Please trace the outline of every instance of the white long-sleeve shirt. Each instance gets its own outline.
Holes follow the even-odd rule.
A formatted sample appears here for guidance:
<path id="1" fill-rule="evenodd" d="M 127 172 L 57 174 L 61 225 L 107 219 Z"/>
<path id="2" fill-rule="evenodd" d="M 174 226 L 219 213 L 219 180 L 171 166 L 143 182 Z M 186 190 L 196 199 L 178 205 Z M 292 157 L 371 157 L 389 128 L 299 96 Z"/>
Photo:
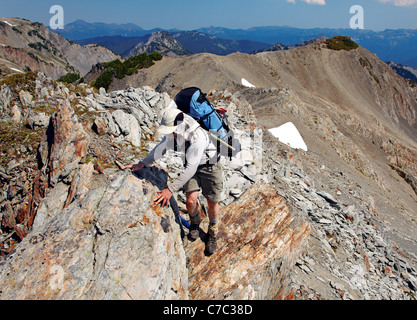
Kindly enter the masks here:
<path id="1" fill-rule="evenodd" d="M 174 134 L 166 135 L 163 139 L 149 154 L 145 159 L 140 162 L 147 166 L 148 166 L 165 155 L 166 151 L 170 149 L 174 150 L 176 144 L 177 146 L 177 151 L 184 152 L 185 156 L 186 164 L 184 169 L 177 179 L 168 184 L 168 188 L 172 193 L 177 192 L 194 176 L 199 166 L 209 163 L 216 163 L 217 159 L 217 151 L 216 147 L 211 140 L 205 130 L 201 128 L 195 120 L 189 116 L 185 115 L 183 124 L 179 125 L 176 131 L 177 135 L 175 144 Z M 186 145 L 189 145 L 187 149 Z"/>

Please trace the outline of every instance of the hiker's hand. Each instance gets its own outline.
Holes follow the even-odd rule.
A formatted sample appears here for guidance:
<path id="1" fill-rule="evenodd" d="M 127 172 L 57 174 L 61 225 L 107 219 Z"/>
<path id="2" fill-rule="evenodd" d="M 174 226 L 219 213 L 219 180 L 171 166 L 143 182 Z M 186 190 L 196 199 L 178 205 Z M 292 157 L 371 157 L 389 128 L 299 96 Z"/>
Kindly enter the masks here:
<path id="1" fill-rule="evenodd" d="M 129 165 L 123 168 L 123 170 L 127 170 L 129 169 L 133 172 L 138 171 L 144 168 L 145 166 L 144 164 L 140 163 L 139 164 L 131 165 Z"/>
<path id="2" fill-rule="evenodd" d="M 161 191 L 158 191 L 159 196 L 154 199 L 155 204 L 157 204 L 161 203 L 162 206 L 168 206 L 169 204 L 169 202 L 173 194 L 168 188 Z"/>

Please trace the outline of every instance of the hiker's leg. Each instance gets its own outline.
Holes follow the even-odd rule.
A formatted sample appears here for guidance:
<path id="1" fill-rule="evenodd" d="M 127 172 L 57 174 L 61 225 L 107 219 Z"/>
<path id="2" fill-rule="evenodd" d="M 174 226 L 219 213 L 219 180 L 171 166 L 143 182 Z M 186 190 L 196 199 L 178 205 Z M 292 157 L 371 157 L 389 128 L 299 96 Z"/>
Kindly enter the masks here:
<path id="1" fill-rule="evenodd" d="M 208 204 L 208 213 L 210 222 L 209 224 L 208 233 L 208 237 L 206 243 L 206 252 L 210 255 L 214 253 L 217 247 L 217 237 L 219 229 L 219 215 L 220 207 L 218 202 L 214 202 L 207 200 Z"/>
<path id="2" fill-rule="evenodd" d="M 187 192 L 186 195 L 186 200 L 187 198 L 186 205 L 188 213 L 192 216 L 193 215 L 197 212 L 198 206 L 198 199 L 199 191 L 194 191 L 190 192 Z"/>
<path id="3" fill-rule="evenodd" d="M 198 207 L 198 199 L 199 191 L 191 191 L 193 192 L 188 192 L 186 193 L 187 199 L 186 203 L 188 214 L 189 212 L 190 220 L 190 227 L 189 238 L 192 242 L 199 238 L 199 231 L 200 217 Z"/>
<path id="4" fill-rule="evenodd" d="M 200 177 L 203 194 L 207 200 L 208 206 L 208 215 L 210 221 L 208 231 L 208 236 L 206 239 L 206 252 L 210 255 L 214 253 L 217 247 L 217 237 L 219 229 L 219 220 L 220 206 L 218 202 L 222 200 L 223 182 L 223 177 L 221 164 L 215 164 L 217 165 L 207 166 L 204 170 L 200 175 Z"/>
<path id="5" fill-rule="evenodd" d="M 212 202 L 208 200 L 207 199 L 208 205 L 208 213 L 210 222 L 208 231 L 209 235 L 214 236 L 212 237 L 217 237 L 218 232 L 219 218 L 220 207 L 218 202 Z"/>
<path id="6" fill-rule="evenodd" d="M 220 208 L 220 206 L 218 202 L 214 202 L 207 200 L 208 206 L 208 213 L 210 220 L 218 220 L 219 216 Z"/>

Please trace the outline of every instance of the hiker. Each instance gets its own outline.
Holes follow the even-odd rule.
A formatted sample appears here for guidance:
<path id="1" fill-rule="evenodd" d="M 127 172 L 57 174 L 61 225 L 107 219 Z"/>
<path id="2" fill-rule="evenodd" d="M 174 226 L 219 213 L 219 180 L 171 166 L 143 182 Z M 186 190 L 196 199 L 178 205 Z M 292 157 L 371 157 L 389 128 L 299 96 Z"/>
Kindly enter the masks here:
<path id="1" fill-rule="evenodd" d="M 138 164 L 128 166 L 123 169 L 130 169 L 134 172 L 150 165 L 164 155 L 168 149 L 176 149 L 178 145 L 178 151 L 184 151 L 185 155 L 184 160 L 184 169 L 177 179 L 168 185 L 167 189 L 157 192 L 160 194 L 154 200 L 156 204 L 168 205 L 169 201 L 173 194 L 183 189 L 186 194 L 187 199 L 186 204 L 187 210 L 190 216 L 190 230 L 189 237 L 192 242 L 199 238 L 199 228 L 200 220 L 198 198 L 200 190 L 207 200 L 208 206 L 208 215 L 210 220 L 206 245 L 206 252 L 210 255 L 216 251 L 220 207 L 218 202 L 222 200 L 223 182 L 223 176 L 222 167 L 219 161 L 220 157 L 215 146 L 205 130 L 201 128 L 198 122 L 175 107 L 171 107 L 164 114 L 161 125 L 158 130 L 159 133 L 165 135 L 162 141 L 151 151 L 147 157 Z"/>

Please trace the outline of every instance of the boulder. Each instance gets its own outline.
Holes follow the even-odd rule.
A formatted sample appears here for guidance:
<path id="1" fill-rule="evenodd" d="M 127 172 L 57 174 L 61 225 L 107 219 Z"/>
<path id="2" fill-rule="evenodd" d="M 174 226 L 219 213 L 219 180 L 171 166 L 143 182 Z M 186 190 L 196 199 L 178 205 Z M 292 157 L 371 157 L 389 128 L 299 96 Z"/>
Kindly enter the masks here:
<path id="1" fill-rule="evenodd" d="M 95 132 L 99 135 L 103 135 L 106 134 L 107 130 L 106 129 L 107 122 L 104 117 L 97 117 L 94 122 L 92 127 Z"/>
<path id="2" fill-rule="evenodd" d="M 188 285 L 185 255 L 180 234 L 180 230 L 171 208 L 162 208 L 153 204 L 153 198 L 166 180 L 166 173 L 147 168 L 138 177 L 126 172 L 121 172 L 109 183 L 88 192 L 83 199 L 77 199 L 45 224 L 29 233 L 13 252 L 0 262 L 0 299 L 83 299 L 94 300 L 127 299 L 157 300 L 162 299 L 188 299 Z"/>
<path id="3" fill-rule="evenodd" d="M 19 98 L 21 103 L 23 107 L 32 107 L 33 102 L 33 97 L 28 91 L 22 90 L 19 93 Z"/>
<path id="4" fill-rule="evenodd" d="M 49 124 L 50 119 L 51 118 L 44 113 L 42 112 L 31 117 L 28 121 L 29 126 L 33 129 L 36 129 L 37 127 L 42 128 L 47 128 Z"/>
<path id="5" fill-rule="evenodd" d="M 17 124 L 20 123 L 22 115 L 19 108 L 15 105 L 13 105 L 10 111 L 11 115 L 11 118 L 13 122 Z"/>
<path id="6" fill-rule="evenodd" d="M 100 87 L 99 91 L 99 95 L 106 96 L 107 92 L 106 94 L 106 89 L 102 87 Z"/>
<path id="7" fill-rule="evenodd" d="M 125 137 L 125 140 L 131 142 L 133 146 L 138 147 L 141 145 L 141 129 L 138 122 L 134 116 L 126 113 L 121 110 L 117 110 L 112 113 L 112 115 L 115 122 L 119 127 L 121 132 Z"/>
<path id="8" fill-rule="evenodd" d="M 290 212 L 283 198 L 278 196 L 276 190 L 269 185 L 260 180 L 242 195 L 239 200 L 221 209 L 217 251 L 210 257 L 206 257 L 204 253 L 204 243 L 199 240 L 187 247 L 187 257 L 189 261 L 189 290 L 191 298 L 199 300 L 211 299 L 218 300 L 229 299 L 238 300 L 257 299 L 261 300 L 285 298 L 291 292 L 290 283 L 290 276 L 297 260 L 302 253 L 310 233 L 310 225 L 304 216 Z M 202 226 L 201 230 L 207 230 L 207 222 Z"/>

